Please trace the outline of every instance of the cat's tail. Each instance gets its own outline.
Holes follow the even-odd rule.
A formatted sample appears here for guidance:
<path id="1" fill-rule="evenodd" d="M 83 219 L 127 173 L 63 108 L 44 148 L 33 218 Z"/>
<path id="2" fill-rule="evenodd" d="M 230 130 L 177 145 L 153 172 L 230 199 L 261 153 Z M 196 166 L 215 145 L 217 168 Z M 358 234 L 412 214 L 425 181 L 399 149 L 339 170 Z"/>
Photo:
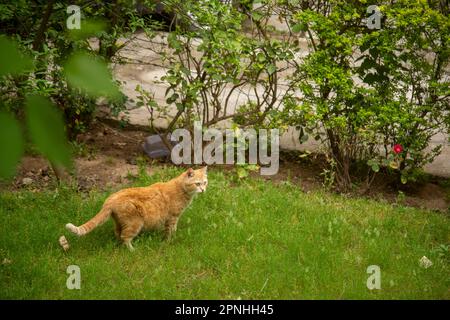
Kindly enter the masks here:
<path id="1" fill-rule="evenodd" d="M 107 207 L 103 207 L 97 215 L 93 217 L 93 218 L 82 225 L 78 227 L 74 225 L 71 223 L 66 224 L 66 229 L 67 229 L 75 234 L 79 236 L 82 236 L 90 232 L 98 226 L 104 223 L 110 216 L 112 212 L 112 210 L 111 209 Z"/>

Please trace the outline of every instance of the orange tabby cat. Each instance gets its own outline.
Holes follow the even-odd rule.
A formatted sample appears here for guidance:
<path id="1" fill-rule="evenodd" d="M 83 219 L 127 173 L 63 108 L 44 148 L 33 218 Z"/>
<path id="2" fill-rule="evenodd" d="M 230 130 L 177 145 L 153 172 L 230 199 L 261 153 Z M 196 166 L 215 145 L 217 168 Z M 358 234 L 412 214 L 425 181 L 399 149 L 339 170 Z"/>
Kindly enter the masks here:
<path id="1" fill-rule="evenodd" d="M 197 170 L 189 169 L 177 177 L 167 182 L 161 183 L 156 183 L 147 187 L 133 188 L 124 189 L 109 196 L 104 203 L 102 208 L 98 214 L 86 223 L 78 227 L 70 223 L 66 225 L 66 228 L 79 236 L 85 235 L 104 222 L 111 216 L 115 222 L 115 234 L 130 250 L 134 250 L 131 241 L 143 230 L 153 229 L 164 225 L 166 236 L 169 240 L 171 236 L 176 230 L 178 220 L 184 210 L 190 203 L 193 197 L 196 193 L 205 192 L 207 185 L 207 166 Z"/>

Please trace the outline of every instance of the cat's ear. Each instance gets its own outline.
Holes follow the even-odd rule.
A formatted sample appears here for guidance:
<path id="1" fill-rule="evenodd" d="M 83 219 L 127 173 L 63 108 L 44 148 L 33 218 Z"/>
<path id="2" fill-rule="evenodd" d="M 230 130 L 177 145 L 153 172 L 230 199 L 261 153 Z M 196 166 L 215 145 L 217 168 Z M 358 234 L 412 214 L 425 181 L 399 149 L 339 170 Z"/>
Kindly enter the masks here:
<path id="1" fill-rule="evenodd" d="M 207 172 L 207 166 L 202 167 L 201 169 L 205 175 Z"/>
<path id="2" fill-rule="evenodd" d="M 194 175 L 194 170 L 191 168 L 189 168 L 186 172 L 186 174 L 188 178 L 192 178 Z"/>

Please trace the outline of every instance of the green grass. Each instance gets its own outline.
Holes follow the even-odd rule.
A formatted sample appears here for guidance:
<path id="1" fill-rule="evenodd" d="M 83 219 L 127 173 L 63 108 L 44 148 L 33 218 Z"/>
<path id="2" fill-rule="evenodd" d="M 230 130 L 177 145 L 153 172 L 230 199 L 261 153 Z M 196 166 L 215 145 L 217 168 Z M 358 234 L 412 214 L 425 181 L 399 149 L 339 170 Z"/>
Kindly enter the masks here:
<path id="1" fill-rule="evenodd" d="M 170 243 L 163 242 L 161 232 L 147 232 L 138 237 L 134 244 L 136 251 L 131 253 L 115 241 L 112 220 L 82 239 L 67 234 L 63 226 L 68 222 L 82 223 L 98 211 L 108 193 L 102 192 L 78 193 L 69 188 L 39 193 L 28 192 L 4 193 L 0 195 L 0 298 L 63 299 L 240 299 L 431 299 L 448 299 L 450 286 L 448 245 L 450 232 L 449 218 L 445 215 L 363 199 L 353 199 L 321 192 L 306 194 L 288 183 L 277 185 L 259 180 L 250 180 L 237 184 L 220 172 L 210 172 L 208 192 L 198 196 L 181 218 L 175 239 Z M 81 267 L 81 290 L 67 290 L 66 285 L 66 267 L 73 264 Z M 378 265 L 381 269 L 381 290 L 367 290 L 366 282 L 369 275 L 365 271 L 369 265 Z M 134 184 L 143 185 L 175 176 L 179 171 L 167 168 L 150 177 L 142 176 Z M 57 241 L 64 233 L 71 244 L 71 249 L 64 254 Z M 425 255 L 434 263 L 429 269 L 419 267 L 419 259 Z M 5 258 L 11 260 L 10 264 L 1 264 Z"/>

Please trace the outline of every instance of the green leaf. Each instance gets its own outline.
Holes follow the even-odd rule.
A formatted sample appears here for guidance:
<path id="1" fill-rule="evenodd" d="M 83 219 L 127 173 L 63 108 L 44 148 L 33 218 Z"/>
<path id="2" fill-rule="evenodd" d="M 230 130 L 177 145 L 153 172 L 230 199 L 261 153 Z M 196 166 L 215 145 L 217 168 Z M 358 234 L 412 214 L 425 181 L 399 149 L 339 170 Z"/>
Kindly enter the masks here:
<path id="1" fill-rule="evenodd" d="M 362 53 L 368 49 L 370 48 L 371 43 L 369 41 L 365 41 L 365 43 L 364 41 L 360 47 L 360 49 L 361 53 Z M 361 56 L 362 59 L 365 56 Z"/>
<path id="2" fill-rule="evenodd" d="M 273 64 L 268 64 L 266 70 L 267 68 L 267 72 L 270 76 L 271 75 L 276 72 L 277 69 L 275 65 Z"/>
<path id="3" fill-rule="evenodd" d="M 378 49 L 375 47 L 371 47 L 369 50 L 369 54 L 371 55 L 374 60 L 376 60 L 378 57 L 380 52 L 379 49 Z"/>
<path id="4" fill-rule="evenodd" d="M 0 115 L 0 144 L 2 151 L 0 154 L 0 178 L 9 178 L 14 175 L 16 166 L 22 155 L 24 150 L 24 141 L 20 126 L 17 120 L 10 114 L 2 112 Z"/>
<path id="5" fill-rule="evenodd" d="M 190 76 L 191 75 L 191 71 L 187 68 L 183 66 L 182 65 L 181 70 L 186 76 Z"/>
<path id="6" fill-rule="evenodd" d="M 8 39 L 4 36 L 0 36 L 0 77 L 9 74 L 14 75 L 23 73 L 29 71 L 33 68 L 33 61 L 29 56 L 25 55 L 20 51 L 16 42 Z"/>
<path id="7" fill-rule="evenodd" d="M 245 168 L 241 167 L 237 167 L 236 170 L 237 174 L 240 179 L 244 178 L 248 176 L 248 172 Z"/>
<path id="8" fill-rule="evenodd" d="M 367 165 L 371 167 L 371 169 L 375 172 L 379 172 L 380 168 L 379 163 L 377 160 L 373 159 L 369 159 L 367 162 Z"/>
<path id="9" fill-rule="evenodd" d="M 157 102 L 155 100 L 151 100 L 147 102 L 148 106 L 152 107 L 153 108 L 157 108 L 158 106 Z"/>
<path id="10" fill-rule="evenodd" d="M 372 73 L 368 73 L 362 81 L 370 85 L 375 83 L 381 80 L 381 77 L 377 75 Z"/>
<path id="11" fill-rule="evenodd" d="M 180 96 L 176 93 L 173 94 L 169 97 L 166 99 L 166 103 L 169 104 L 171 104 L 175 102 L 179 97 Z"/>
<path id="12" fill-rule="evenodd" d="M 360 67 L 361 69 L 366 70 L 373 68 L 375 68 L 377 65 L 376 61 L 368 57 L 366 57 L 362 63 Z"/>
<path id="13" fill-rule="evenodd" d="M 73 39 L 74 40 L 79 40 L 86 39 L 90 37 L 99 36 L 102 31 L 106 30 L 107 23 L 103 20 L 92 20 L 94 19 L 84 20 L 84 18 L 81 22 L 81 28 L 79 29 L 73 29 L 69 30 L 69 38 Z"/>
<path id="14" fill-rule="evenodd" d="M 297 33 L 303 31 L 307 31 L 307 24 L 303 23 L 299 23 L 292 26 L 292 32 Z"/>
<path id="15" fill-rule="evenodd" d="M 85 53 L 77 53 L 70 57 L 64 66 L 65 75 L 70 85 L 80 89 L 92 97 L 106 96 L 112 98 L 120 98 L 120 92 L 116 84 L 112 80 L 107 65 L 103 62 Z"/>
<path id="16" fill-rule="evenodd" d="M 402 184 L 406 184 L 408 180 L 407 176 L 403 175 L 401 177 L 401 182 Z"/>
<path id="17" fill-rule="evenodd" d="M 263 17 L 263 16 L 260 12 L 256 11 L 252 11 L 251 14 L 253 20 L 258 21 L 262 19 Z"/>
<path id="18" fill-rule="evenodd" d="M 181 48 L 181 43 L 177 38 L 176 34 L 174 33 L 169 33 L 167 40 L 168 40 L 169 47 L 174 49 L 176 50 L 180 50 Z"/>
<path id="19" fill-rule="evenodd" d="M 249 164 L 246 166 L 246 170 L 255 172 L 255 171 L 259 170 L 260 167 L 258 165 L 254 164 Z"/>
<path id="20" fill-rule="evenodd" d="M 263 63 L 264 61 L 265 63 L 266 57 L 262 52 L 261 54 L 261 52 L 257 54 L 257 59 L 258 61 Z"/>
<path id="21" fill-rule="evenodd" d="M 41 96 L 34 95 L 27 97 L 26 105 L 26 119 L 31 140 L 40 152 L 50 160 L 53 164 L 68 166 L 70 165 L 70 154 L 68 145 L 66 139 L 66 134 L 64 128 L 64 124 L 62 116 L 59 111 L 49 100 Z"/>

